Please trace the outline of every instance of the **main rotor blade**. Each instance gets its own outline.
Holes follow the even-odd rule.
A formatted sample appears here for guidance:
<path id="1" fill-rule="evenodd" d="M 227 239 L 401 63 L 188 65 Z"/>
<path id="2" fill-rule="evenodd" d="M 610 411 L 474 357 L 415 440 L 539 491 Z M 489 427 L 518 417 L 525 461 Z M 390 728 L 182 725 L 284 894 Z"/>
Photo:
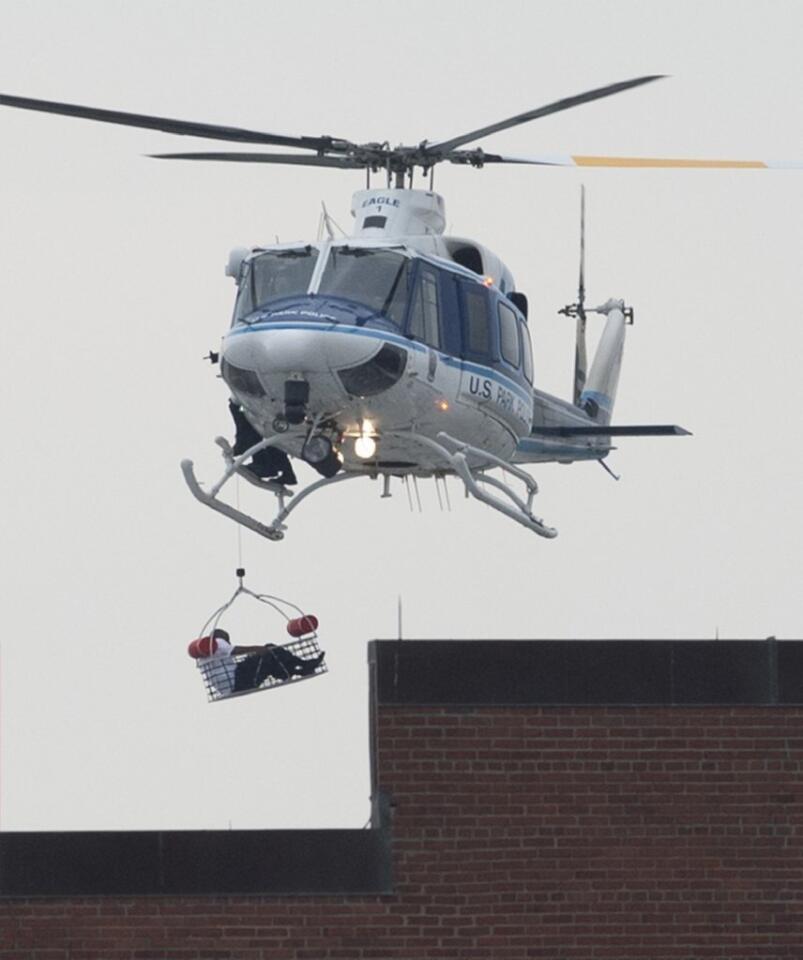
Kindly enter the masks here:
<path id="1" fill-rule="evenodd" d="M 442 158 L 454 164 L 467 165 L 481 167 L 488 163 L 507 163 L 552 166 L 561 166 L 574 165 L 572 157 L 563 155 L 538 155 L 526 157 L 514 156 L 489 153 L 481 149 L 472 150 L 452 150 Z"/>
<path id="2" fill-rule="evenodd" d="M 330 167 L 353 169 L 361 169 L 366 165 L 353 158 L 348 157 L 316 156 L 310 156 L 291 154 L 276 154 L 252 152 L 241 153 L 237 152 L 188 152 L 186 153 L 163 153 L 146 155 L 151 158 L 166 159 L 238 162 L 259 163 L 268 163 Z"/>
<path id="3" fill-rule="evenodd" d="M 478 151 L 456 151 L 445 158 L 454 163 L 471 164 L 475 166 L 497 163 L 525 164 L 544 166 L 576 167 L 714 169 L 803 169 L 803 160 L 758 160 L 628 157 L 545 154 L 526 156 L 513 156 L 488 153 Z"/>
<path id="4" fill-rule="evenodd" d="M 425 143 L 425 151 L 442 154 L 462 145 L 499 131 L 545 116 L 566 110 L 590 101 L 606 97 L 662 78 L 665 75 L 649 75 L 595 89 L 572 97 L 562 99 L 552 103 L 444 141 L 429 143 Z"/>
<path id="5" fill-rule="evenodd" d="M 803 169 L 803 161 L 797 160 L 788 161 L 767 160 L 664 158 L 606 157 L 602 156 L 572 156 L 573 165 L 588 167 L 631 167 L 666 168 L 755 169 Z"/>
<path id="6" fill-rule="evenodd" d="M 0 94 L 0 105 L 29 110 L 82 118 L 102 122 L 163 131 L 168 133 L 247 143 L 257 143 L 296 147 L 314 150 L 341 149 L 347 145 L 346 141 L 334 140 L 330 137 L 285 136 L 233 127 L 193 122 L 49 101 Z"/>

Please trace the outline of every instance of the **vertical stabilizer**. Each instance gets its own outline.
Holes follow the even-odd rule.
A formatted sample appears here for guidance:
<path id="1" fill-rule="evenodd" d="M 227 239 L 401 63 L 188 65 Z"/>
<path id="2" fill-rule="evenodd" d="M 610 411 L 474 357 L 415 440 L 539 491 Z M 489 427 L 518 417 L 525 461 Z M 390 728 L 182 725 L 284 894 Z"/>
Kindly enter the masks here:
<path id="1" fill-rule="evenodd" d="M 608 424 L 611 419 L 618 383 L 624 347 L 625 329 L 628 319 L 629 310 L 625 308 L 624 301 L 611 299 L 605 304 L 596 308 L 593 312 L 605 314 L 607 319 L 579 404 L 596 421 L 601 424 Z"/>

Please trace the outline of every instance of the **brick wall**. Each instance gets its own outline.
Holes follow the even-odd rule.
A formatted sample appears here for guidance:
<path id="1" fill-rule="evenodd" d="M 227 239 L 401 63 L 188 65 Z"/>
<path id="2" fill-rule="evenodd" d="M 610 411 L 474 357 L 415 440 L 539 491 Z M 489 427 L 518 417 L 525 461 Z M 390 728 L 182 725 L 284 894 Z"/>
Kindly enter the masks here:
<path id="1" fill-rule="evenodd" d="M 12 898 L 0 901 L 0 960 L 150 960 L 225 960 L 475 958 L 599 958 L 677 960 L 803 958 L 803 706 L 553 706 L 433 705 L 378 702 L 373 709 L 373 765 L 375 784 L 390 801 L 394 892 L 385 895 Z"/>
<path id="2" fill-rule="evenodd" d="M 379 719 L 379 761 L 384 783 L 390 784 L 395 803 L 394 840 L 399 898 L 414 909 L 406 916 L 429 932 L 427 951 L 414 956 L 599 958 L 803 957 L 803 712 L 799 709 L 709 708 L 594 708 L 521 709 L 384 709 Z"/>

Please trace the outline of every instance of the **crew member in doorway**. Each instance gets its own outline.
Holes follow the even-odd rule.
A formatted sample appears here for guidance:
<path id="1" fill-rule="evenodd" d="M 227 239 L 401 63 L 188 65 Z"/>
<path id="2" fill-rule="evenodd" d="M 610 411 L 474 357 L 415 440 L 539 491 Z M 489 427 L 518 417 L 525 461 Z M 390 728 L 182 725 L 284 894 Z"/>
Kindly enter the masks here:
<path id="1" fill-rule="evenodd" d="M 200 659 L 211 662 L 211 668 L 207 672 L 210 681 L 219 695 L 224 696 L 258 687 L 269 677 L 282 681 L 312 675 L 324 660 L 324 652 L 308 659 L 300 658 L 282 646 L 270 644 L 259 646 L 232 646 L 227 630 L 216 628 L 209 639 L 209 655 Z M 238 662 L 233 659 L 241 654 L 247 656 Z"/>
<path id="2" fill-rule="evenodd" d="M 297 480 L 288 455 L 283 451 L 273 446 L 257 451 L 247 468 L 260 478 L 269 479 L 284 485 L 295 485 Z M 235 442 L 233 448 L 234 455 L 239 456 L 263 439 L 247 419 L 238 404 L 230 400 L 229 407 L 235 426 Z"/>

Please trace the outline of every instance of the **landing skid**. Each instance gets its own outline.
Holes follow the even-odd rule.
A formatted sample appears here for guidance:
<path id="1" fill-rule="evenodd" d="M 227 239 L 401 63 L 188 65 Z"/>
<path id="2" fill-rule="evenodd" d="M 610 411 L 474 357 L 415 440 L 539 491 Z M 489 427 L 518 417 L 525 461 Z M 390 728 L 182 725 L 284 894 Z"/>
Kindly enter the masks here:
<path id="1" fill-rule="evenodd" d="M 485 450 L 467 444 L 441 431 L 437 436 L 440 443 L 416 434 L 416 439 L 442 456 L 454 472 L 463 482 L 467 493 L 543 537 L 552 539 L 557 536 L 557 530 L 548 526 L 532 513 L 532 499 L 539 490 L 536 481 L 527 473 Z M 521 498 L 506 481 L 486 475 L 483 469 L 470 469 L 467 458 L 470 454 L 499 468 L 520 480 L 526 487 L 526 501 Z M 494 488 L 504 494 L 505 500 L 483 489 L 480 483 Z"/>
<path id="2" fill-rule="evenodd" d="M 319 489 L 367 474 L 343 472 L 314 482 L 296 494 L 280 483 L 256 477 L 244 464 L 254 454 L 281 441 L 283 435 L 275 435 L 261 441 L 239 456 L 235 456 L 229 443 L 222 436 L 216 439 L 227 466 L 222 476 L 207 492 L 200 484 L 195 476 L 192 460 L 182 460 L 181 467 L 186 482 L 194 497 L 205 505 L 269 540 L 278 541 L 284 538 L 287 517 L 304 500 Z M 543 537 L 554 538 L 558 532 L 532 513 L 532 499 L 538 491 L 537 483 L 528 473 L 484 450 L 470 445 L 441 432 L 435 440 L 416 434 L 404 434 L 408 438 L 413 438 L 436 453 L 444 460 L 448 470 L 453 471 L 463 482 L 467 493 Z M 219 499 L 218 494 L 235 473 L 256 487 L 274 494 L 279 502 L 279 510 L 270 525 L 264 523 Z M 469 456 L 501 469 L 521 481 L 525 487 L 525 499 L 519 496 L 509 483 L 486 474 L 487 466 L 473 470 L 468 463 Z M 387 495 L 388 474 L 386 474 L 383 497 Z M 499 496 L 485 488 L 493 488 L 504 496 Z"/>
<path id="3" fill-rule="evenodd" d="M 226 468 L 220 480 L 207 491 L 202 488 L 195 476 L 193 462 L 189 460 L 183 460 L 180 465 L 186 482 L 194 497 L 205 505 L 264 537 L 273 541 L 283 540 L 286 527 L 285 521 L 290 513 L 315 490 L 359 475 L 343 473 L 316 481 L 297 494 L 278 482 L 260 479 L 244 466 L 244 462 L 260 450 L 276 445 L 281 439 L 281 435 L 274 435 L 253 446 L 242 455 L 235 457 L 229 442 L 221 437 L 216 438 L 217 445 L 221 448 Z M 236 474 L 261 489 L 273 493 L 279 501 L 279 511 L 271 524 L 265 524 L 218 498 L 221 488 Z M 293 503 L 287 504 L 287 499 L 293 497 Z"/>

